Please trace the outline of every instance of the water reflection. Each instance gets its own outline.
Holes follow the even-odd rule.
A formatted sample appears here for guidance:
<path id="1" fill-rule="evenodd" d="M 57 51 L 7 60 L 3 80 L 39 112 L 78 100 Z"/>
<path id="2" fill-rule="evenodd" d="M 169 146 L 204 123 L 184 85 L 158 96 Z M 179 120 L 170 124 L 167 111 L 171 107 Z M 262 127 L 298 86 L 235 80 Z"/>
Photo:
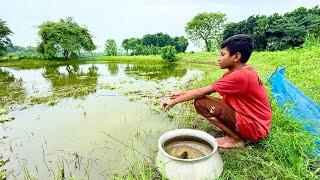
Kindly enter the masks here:
<path id="1" fill-rule="evenodd" d="M 116 76 L 118 74 L 119 70 L 118 64 L 114 64 L 110 63 L 109 65 L 108 63 L 108 70 L 110 74 L 111 75 Z"/>
<path id="2" fill-rule="evenodd" d="M 151 66 L 135 65 L 131 65 L 126 67 L 125 72 L 127 75 L 134 76 L 138 78 L 141 78 L 153 80 L 162 80 L 167 79 L 171 77 L 180 77 L 184 76 L 187 72 L 187 69 L 184 68 L 174 64 L 166 64 L 168 65 L 158 66 Z"/>
<path id="3" fill-rule="evenodd" d="M 77 98 L 89 95 L 97 90 L 97 85 L 102 85 L 106 83 L 110 83 L 119 85 L 126 81 L 133 82 L 138 82 L 138 88 L 139 88 L 148 84 L 153 84 L 160 81 L 167 86 L 171 86 L 172 84 L 171 78 L 189 77 L 189 71 L 184 68 L 172 65 L 166 65 L 162 66 L 154 65 L 147 65 L 114 64 L 102 64 L 60 65 L 53 65 L 42 68 L 34 69 L 2 68 L 2 74 L 1 78 L 4 79 L 9 76 L 8 80 L 2 80 L 3 85 L 2 92 L 2 102 L 8 98 L 17 102 L 22 103 L 21 98 L 19 99 L 17 93 L 24 93 L 24 97 L 31 97 L 37 101 L 43 97 L 47 99 L 53 97 L 56 99 L 59 98 L 72 97 Z M 46 102 L 41 100 L 37 103 L 44 103 Z M 128 85 L 127 89 L 132 87 L 132 85 Z M 9 84 L 15 82 L 15 84 L 10 86 Z M 9 94 L 10 90 L 14 93 Z M 12 82 L 8 81 L 10 77 Z M 16 81 L 13 79 L 21 79 Z"/>
<path id="4" fill-rule="evenodd" d="M 3 107 L 7 105 L 12 104 L 15 102 L 23 101 L 26 97 L 25 91 L 23 87 L 23 84 L 21 79 L 15 79 L 13 75 L 12 75 L 8 72 L 4 70 L 0 69 L 0 107 Z"/>
<path id="5" fill-rule="evenodd" d="M 7 137 L 1 145 L 0 152 L 8 157 L 11 161 L 4 166 L 11 174 L 10 178 L 23 178 L 24 169 L 19 161 L 35 176 L 40 179 L 54 179 L 53 175 L 59 167 L 59 163 L 63 162 L 70 167 L 65 172 L 83 178 L 87 172 L 91 179 L 106 179 L 104 175 L 125 170 L 124 168 L 130 166 L 128 157 L 144 158 L 124 145 L 130 145 L 137 151 L 149 155 L 156 144 L 159 136 L 166 131 L 177 127 L 174 121 L 170 121 L 167 115 L 159 110 L 156 114 L 153 107 L 161 108 L 159 99 L 150 97 L 167 93 L 162 91 L 174 91 L 200 74 L 199 71 L 173 66 L 148 66 L 121 64 L 81 64 L 83 65 L 50 66 L 39 69 L 21 70 L 14 68 L 7 68 L 0 72 L 0 84 L 3 88 L 0 92 L 2 102 L 10 96 L 10 91 L 27 92 L 35 92 L 21 96 L 33 97 L 37 91 L 29 91 L 34 87 L 27 85 L 33 80 L 34 86 L 38 91 L 45 92 L 45 96 L 57 98 L 60 102 L 52 106 L 34 106 L 10 113 L 16 119 L 5 125 L 7 128 L 0 127 L 0 134 Z M 133 92 L 139 92 L 133 95 L 147 95 L 136 100 L 131 97 Z M 105 85 L 116 86 L 108 90 Z M 19 77 L 23 78 L 18 82 Z M 12 86 L 17 89 L 12 90 Z M 76 162 L 76 166 L 72 167 Z"/>
<path id="6" fill-rule="evenodd" d="M 66 66 L 54 66 L 46 67 L 43 76 L 51 82 L 51 90 L 53 94 L 58 97 L 75 97 L 75 98 L 87 95 L 96 90 L 98 79 L 98 68 L 94 65 L 87 66 L 87 72 L 82 68 L 78 65 L 68 65 Z"/>

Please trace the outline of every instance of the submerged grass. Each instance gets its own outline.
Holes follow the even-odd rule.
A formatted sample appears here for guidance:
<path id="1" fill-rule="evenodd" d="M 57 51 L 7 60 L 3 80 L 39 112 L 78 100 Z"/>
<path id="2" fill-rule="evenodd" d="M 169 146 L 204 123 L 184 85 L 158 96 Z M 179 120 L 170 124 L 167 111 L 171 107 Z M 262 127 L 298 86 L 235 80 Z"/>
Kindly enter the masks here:
<path id="1" fill-rule="evenodd" d="M 128 180 L 137 180 L 135 179 L 144 180 L 151 180 L 149 179 L 158 180 L 165 180 L 166 178 L 161 175 L 157 170 L 156 166 L 152 165 L 156 162 L 155 161 L 148 163 L 144 163 L 138 162 L 135 167 L 133 167 L 130 169 L 128 169 L 128 173 L 123 175 L 116 175 L 115 174 L 114 179 L 119 180 L 127 179 Z"/>
<path id="2" fill-rule="evenodd" d="M 5 170 L 1 168 L 7 161 L 3 160 L 2 156 L 0 156 L 0 180 L 2 180 L 6 179 L 6 171 Z"/>

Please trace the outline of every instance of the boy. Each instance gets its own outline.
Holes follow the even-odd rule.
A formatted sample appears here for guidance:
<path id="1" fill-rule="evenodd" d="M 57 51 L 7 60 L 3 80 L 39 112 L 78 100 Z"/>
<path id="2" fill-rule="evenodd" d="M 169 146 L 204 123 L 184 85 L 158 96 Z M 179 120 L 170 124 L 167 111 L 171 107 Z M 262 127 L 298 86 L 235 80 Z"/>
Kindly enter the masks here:
<path id="1" fill-rule="evenodd" d="M 258 75 L 251 66 L 246 64 L 253 50 L 253 39 L 249 36 L 244 34 L 240 34 L 230 37 L 222 42 L 219 63 L 221 69 L 228 69 L 228 71 L 217 81 L 205 87 L 195 89 L 172 94 L 169 100 L 162 105 L 167 110 L 179 103 L 190 100 L 194 100 L 194 104 L 196 111 L 224 132 L 227 136 L 217 138 L 218 146 L 222 148 L 244 147 L 244 140 L 256 142 L 268 135 L 272 116 L 269 100 L 265 88 Z M 215 92 L 219 93 L 223 97 L 222 100 L 207 95 Z"/>

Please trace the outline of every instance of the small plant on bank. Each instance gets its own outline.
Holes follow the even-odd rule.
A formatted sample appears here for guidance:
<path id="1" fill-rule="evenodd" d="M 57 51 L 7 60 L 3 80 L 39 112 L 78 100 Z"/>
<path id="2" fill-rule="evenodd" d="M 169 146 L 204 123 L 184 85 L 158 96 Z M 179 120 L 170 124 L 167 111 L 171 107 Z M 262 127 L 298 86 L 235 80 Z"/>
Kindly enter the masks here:
<path id="1" fill-rule="evenodd" d="M 177 53 L 174 47 L 170 45 L 168 46 L 166 46 L 162 48 L 161 53 L 161 57 L 165 60 L 169 62 L 175 62 L 179 59 L 178 58 L 176 55 Z"/>

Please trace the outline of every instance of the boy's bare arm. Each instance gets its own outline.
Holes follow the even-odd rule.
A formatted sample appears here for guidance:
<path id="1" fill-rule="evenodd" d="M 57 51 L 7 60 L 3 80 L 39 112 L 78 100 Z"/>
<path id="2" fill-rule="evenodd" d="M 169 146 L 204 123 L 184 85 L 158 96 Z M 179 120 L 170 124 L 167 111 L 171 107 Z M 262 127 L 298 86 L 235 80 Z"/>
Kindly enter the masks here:
<path id="1" fill-rule="evenodd" d="M 163 105 L 165 109 L 169 109 L 171 108 L 175 105 L 182 102 L 195 99 L 201 98 L 214 92 L 216 92 L 215 91 L 210 84 L 209 86 L 204 87 L 191 90 L 185 91 L 181 93 L 176 93 L 171 96 L 171 100 L 168 101 L 163 104 Z"/>
<path id="2" fill-rule="evenodd" d="M 170 99 L 174 99 L 178 98 L 178 97 L 186 94 L 190 92 L 191 91 L 193 90 L 187 90 L 185 91 L 176 92 L 170 95 Z"/>

